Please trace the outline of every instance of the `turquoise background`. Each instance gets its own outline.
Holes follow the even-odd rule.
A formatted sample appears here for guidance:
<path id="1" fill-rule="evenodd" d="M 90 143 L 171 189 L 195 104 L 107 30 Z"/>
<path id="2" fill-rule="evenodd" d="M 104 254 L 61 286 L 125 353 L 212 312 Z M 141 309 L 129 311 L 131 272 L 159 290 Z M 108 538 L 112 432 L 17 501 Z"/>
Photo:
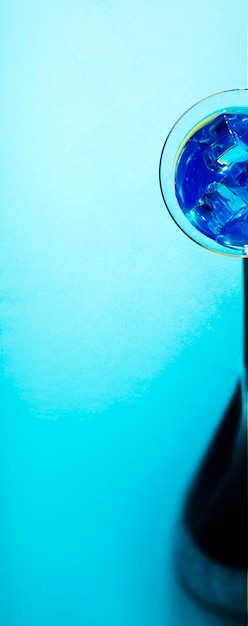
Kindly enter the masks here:
<path id="1" fill-rule="evenodd" d="M 246 86 L 246 55 L 247 8 L 244 0 L 234 12 L 232 0 L 223 3 L 173 0 L 95 1 L 53 0 L 41 2 L 2 0 L 0 11 L 1 111 L 1 162 L 0 173 L 1 207 L 0 260 L 1 275 L 0 308 L 1 321 L 0 522 L 0 626 L 172 626 L 224 624 L 192 605 L 176 587 L 171 566 L 173 531 L 185 488 L 219 420 L 240 371 L 242 338 L 241 261 L 212 254 L 194 244 L 181 233 L 164 209 L 158 181 L 159 158 L 166 135 L 178 117 L 199 99 L 220 90 Z"/>

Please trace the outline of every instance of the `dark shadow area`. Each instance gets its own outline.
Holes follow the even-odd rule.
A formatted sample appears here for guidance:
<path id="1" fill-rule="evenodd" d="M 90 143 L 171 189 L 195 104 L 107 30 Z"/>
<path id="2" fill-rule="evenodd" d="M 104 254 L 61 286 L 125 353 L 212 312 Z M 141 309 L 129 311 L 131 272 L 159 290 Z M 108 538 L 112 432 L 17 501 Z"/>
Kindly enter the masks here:
<path id="1" fill-rule="evenodd" d="M 247 571 L 247 436 L 244 420 L 245 410 L 241 382 L 238 383 L 223 418 L 200 465 L 187 495 L 183 508 L 177 537 L 176 556 L 176 569 L 181 583 L 196 600 L 216 612 L 234 619 L 240 623 L 247 623 L 246 575 Z"/>

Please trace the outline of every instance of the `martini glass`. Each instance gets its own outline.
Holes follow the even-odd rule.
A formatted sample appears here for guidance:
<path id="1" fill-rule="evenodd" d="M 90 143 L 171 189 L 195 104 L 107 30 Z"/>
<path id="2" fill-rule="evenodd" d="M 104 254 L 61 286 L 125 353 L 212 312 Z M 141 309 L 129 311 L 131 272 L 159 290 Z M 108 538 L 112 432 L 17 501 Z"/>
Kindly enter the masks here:
<path id="1" fill-rule="evenodd" d="M 242 259 L 244 298 L 244 333 L 243 370 L 238 379 L 225 412 L 221 417 L 217 430 L 193 479 L 183 504 L 176 536 L 175 562 L 178 578 L 185 589 L 198 601 L 210 610 L 242 622 L 247 623 L 247 418 L 248 325 L 248 89 L 236 89 L 215 94 L 200 101 L 188 110 L 174 125 L 165 142 L 160 161 L 160 185 L 164 201 L 171 216 L 183 232 L 195 242 L 211 251 Z"/>

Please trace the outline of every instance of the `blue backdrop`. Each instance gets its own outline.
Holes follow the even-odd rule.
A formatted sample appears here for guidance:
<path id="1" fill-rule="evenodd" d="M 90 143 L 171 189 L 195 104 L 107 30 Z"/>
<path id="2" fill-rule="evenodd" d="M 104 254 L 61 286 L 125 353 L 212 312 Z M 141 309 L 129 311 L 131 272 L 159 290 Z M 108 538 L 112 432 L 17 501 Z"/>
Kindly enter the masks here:
<path id="1" fill-rule="evenodd" d="M 187 601 L 176 586 L 171 571 L 171 548 L 174 525 L 186 485 L 213 432 L 239 373 L 241 354 L 241 261 L 214 255 L 198 247 L 178 230 L 164 209 L 158 181 L 158 164 L 164 140 L 173 123 L 192 103 L 216 91 L 246 86 L 246 0 L 239 0 L 239 10 L 234 12 L 231 0 L 224 3 L 175 0 L 122 1 L 54 0 L 42 2 L 2 0 L 0 11 L 1 107 L 1 231 L 0 235 L 1 275 L 1 368 L 0 475 L 1 505 L 0 534 L 1 626 L 174 626 L 217 623 Z"/>

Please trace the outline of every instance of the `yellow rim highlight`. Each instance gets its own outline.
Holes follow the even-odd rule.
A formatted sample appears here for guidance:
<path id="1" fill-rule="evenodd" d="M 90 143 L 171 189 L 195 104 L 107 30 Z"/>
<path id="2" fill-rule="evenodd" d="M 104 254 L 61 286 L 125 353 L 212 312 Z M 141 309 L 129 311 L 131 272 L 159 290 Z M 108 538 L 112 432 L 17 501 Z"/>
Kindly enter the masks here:
<path id="1" fill-rule="evenodd" d="M 219 115 L 219 111 L 215 113 L 210 115 L 205 118 L 200 122 L 193 127 L 187 134 L 180 145 L 178 149 L 174 160 L 172 172 L 173 174 L 173 180 L 177 161 L 185 145 L 192 136 L 199 130 L 204 126 L 213 121 Z"/>

